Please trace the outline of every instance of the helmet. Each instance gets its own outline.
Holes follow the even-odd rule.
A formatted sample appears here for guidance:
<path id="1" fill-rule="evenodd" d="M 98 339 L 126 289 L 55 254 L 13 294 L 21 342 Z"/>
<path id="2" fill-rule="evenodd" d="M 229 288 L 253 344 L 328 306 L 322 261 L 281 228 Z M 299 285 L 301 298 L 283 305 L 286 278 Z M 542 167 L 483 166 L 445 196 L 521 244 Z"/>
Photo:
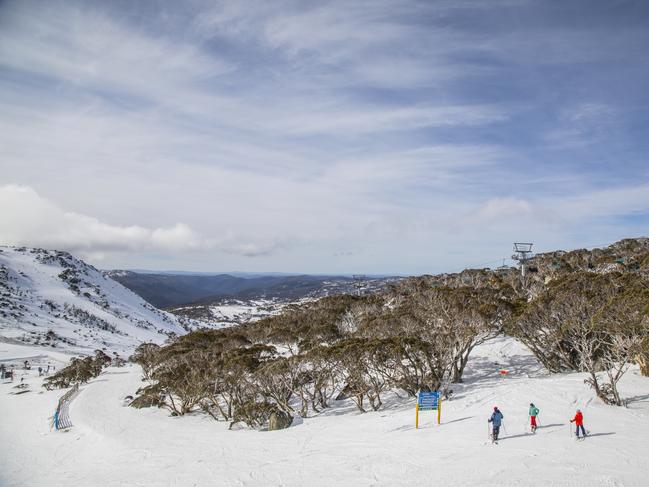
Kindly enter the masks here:
<path id="1" fill-rule="evenodd" d="M 581 410 L 579 409 L 577 409 L 577 412 L 581 412 Z"/>
<path id="2" fill-rule="evenodd" d="M 496 406 L 494 406 L 494 411 L 497 411 L 498 409 L 498 407 Z"/>
<path id="3" fill-rule="evenodd" d="M 529 404 L 531 405 L 529 406 L 534 407 L 534 404 L 532 403 Z"/>

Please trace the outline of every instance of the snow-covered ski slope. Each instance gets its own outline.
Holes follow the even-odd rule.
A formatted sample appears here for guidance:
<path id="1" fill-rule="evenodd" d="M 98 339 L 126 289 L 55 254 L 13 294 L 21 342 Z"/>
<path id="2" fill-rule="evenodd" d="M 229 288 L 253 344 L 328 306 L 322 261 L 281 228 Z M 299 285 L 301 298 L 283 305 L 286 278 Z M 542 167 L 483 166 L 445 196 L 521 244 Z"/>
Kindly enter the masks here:
<path id="1" fill-rule="evenodd" d="M 46 349 L 54 348 L 77 353 L 86 353 L 98 348 L 127 353 L 143 341 L 163 342 L 171 332 L 180 334 L 185 332 L 174 315 L 160 311 L 120 284 L 107 277 L 91 266 L 65 252 L 31 248 L 0 247 L 0 341 L 36 345 Z"/>
<path id="2" fill-rule="evenodd" d="M 542 371 L 526 349 L 511 339 L 499 339 L 480 347 L 472 357 L 467 384 L 455 388 L 453 399 L 443 404 L 442 426 L 435 425 L 433 412 L 422 413 L 419 431 L 414 428 L 414 400 L 392 397 L 384 410 L 359 415 L 350 403 L 342 402 L 322 415 L 306 419 L 284 431 L 269 432 L 245 430 L 228 431 L 227 426 L 202 415 L 172 419 L 165 410 L 152 409 L 138 410 L 123 406 L 123 399 L 141 385 L 139 370 L 135 366 L 110 370 L 84 387 L 69 409 L 74 427 L 67 433 L 49 431 L 48 419 L 62 391 L 9 395 L 10 386 L 0 384 L 0 438 L 4 439 L 0 455 L 0 486 L 104 486 L 383 486 L 646 486 L 649 472 L 649 380 L 633 370 L 623 379 L 622 390 L 627 398 L 633 398 L 628 408 L 605 406 L 595 399 L 591 390 L 583 382 L 584 374 L 549 375 Z M 498 405 L 505 417 L 499 444 L 493 446 L 487 437 L 487 419 L 494 405 Z M 581 443 L 571 439 L 569 421 L 576 408 L 581 408 L 591 436 Z M 535 435 L 527 434 L 527 412 L 530 401 L 540 407 L 540 428 Z M 504 380 L 497 372 L 504 367 L 510 374 Z M 30 376 L 27 380 L 38 390 L 38 379 Z"/>

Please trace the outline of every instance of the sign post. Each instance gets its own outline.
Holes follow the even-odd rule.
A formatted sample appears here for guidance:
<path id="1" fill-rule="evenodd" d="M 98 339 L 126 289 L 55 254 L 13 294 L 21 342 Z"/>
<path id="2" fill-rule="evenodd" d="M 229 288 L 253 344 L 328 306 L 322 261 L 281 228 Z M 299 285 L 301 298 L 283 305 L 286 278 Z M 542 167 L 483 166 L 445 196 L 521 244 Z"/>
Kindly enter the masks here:
<path id="1" fill-rule="evenodd" d="M 420 391 L 417 396 L 416 415 L 416 429 L 418 429 L 419 423 L 419 411 L 432 410 L 437 410 L 437 420 L 438 424 L 441 424 L 441 405 L 442 399 L 439 391 L 428 391 L 424 392 Z"/>

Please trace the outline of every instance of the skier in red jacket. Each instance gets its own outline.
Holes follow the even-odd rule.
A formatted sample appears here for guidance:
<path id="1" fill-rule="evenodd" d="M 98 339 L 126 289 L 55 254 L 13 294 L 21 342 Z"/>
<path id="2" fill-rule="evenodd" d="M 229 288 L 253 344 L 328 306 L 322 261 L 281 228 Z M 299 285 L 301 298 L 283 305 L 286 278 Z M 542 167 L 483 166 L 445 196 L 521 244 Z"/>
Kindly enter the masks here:
<path id="1" fill-rule="evenodd" d="M 586 433 L 583 424 L 583 416 L 582 411 L 578 409 L 574 417 L 570 422 L 576 424 L 576 435 L 578 439 L 580 436 L 580 427 L 583 437 L 586 437 Z"/>

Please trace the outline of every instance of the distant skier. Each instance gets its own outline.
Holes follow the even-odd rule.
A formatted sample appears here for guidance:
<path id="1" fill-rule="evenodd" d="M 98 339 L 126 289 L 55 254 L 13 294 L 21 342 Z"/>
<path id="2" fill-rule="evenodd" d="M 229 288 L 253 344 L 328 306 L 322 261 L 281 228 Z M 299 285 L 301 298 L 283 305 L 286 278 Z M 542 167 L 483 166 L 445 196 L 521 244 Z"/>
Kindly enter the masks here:
<path id="1" fill-rule="evenodd" d="M 39 377 L 42 376 L 42 372 L 43 370 L 41 366 L 39 366 L 38 369 Z"/>
<path id="2" fill-rule="evenodd" d="M 539 410 L 533 403 L 530 403 L 529 413 L 531 429 L 532 433 L 535 433 L 537 428 L 537 417 L 540 411 Z"/>
<path id="3" fill-rule="evenodd" d="M 577 409 L 576 413 L 573 419 L 570 420 L 571 423 L 575 422 L 576 426 L 576 437 L 580 439 L 580 428 L 584 438 L 586 437 L 586 433 L 583 424 L 583 415 L 581 411 L 582 410 Z"/>
<path id="4" fill-rule="evenodd" d="M 494 407 L 494 411 L 491 416 L 488 420 L 489 423 L 492 423 L 492 441 L 497 443 L 500 427 L 504 416 L 498 408 L 499 407 Z"/>

